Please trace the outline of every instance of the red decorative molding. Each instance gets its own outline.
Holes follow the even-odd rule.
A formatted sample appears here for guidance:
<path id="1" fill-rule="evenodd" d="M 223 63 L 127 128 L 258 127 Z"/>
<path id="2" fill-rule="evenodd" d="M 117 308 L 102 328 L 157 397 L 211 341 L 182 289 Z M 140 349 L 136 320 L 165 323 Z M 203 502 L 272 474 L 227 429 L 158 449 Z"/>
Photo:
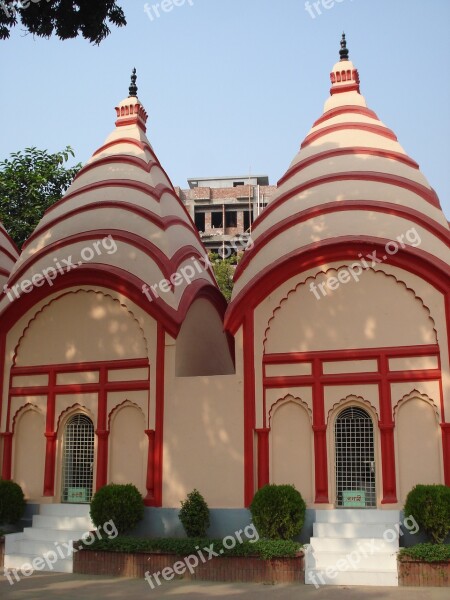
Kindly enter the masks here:
<path id="1" fill-rule="evenodd" d="M 328 110 L 318 119 L 314 122 L 313 127 L 315 127 L 326 121 L 341 115 L 346 114 L 354 114 L 363 115 L 376 120 L 379 121 L 377 114 L 372 110 L 365 107 L 354 105 L 346 105 L 342 106 Z"/>
<path id="2" fill-rule="evenodd" d="M 146 480 L 146 484 L 147 494 L 144 500 L 144 504 L 147 506 L 153 506 L 155 503 L 155 479 L 154 466 L 155 438 L 155 431 L 146 429 L 145 432 L 148 438 L 147 470 Z"/>
<path id="3" fill-rule="evenodd" d="M 313 383 L 313 421 L 314 443 L 315 471 L 315 503 L 328 503 L 328 465 L 326 435 L 326 428 L 324 402 L 324 392 L 323 385 L 321 381 L 322 371 L 322 365 L 320 359 L 316 358 L 312 361 Z"/>
<path id="4" fill-rule="evenodd" d="M 107 392 L 106 387 L 108 383 L 108 372 L 106 367 L 102 366 L 99 371 L 98 407 L 97 422 L 97 427 L 96 434 L 98 439 L 97 454 L 96 489 L 98 491 L 102 487 L 107 484 L 108 466 L 108 442 L 109 432 L 107 429 Z"/>
<path id="5" fill-rule="evenodd" d="M 369 132 L 389 139 L 394 141 L 398 141 L 394 132 L 383 125 L 378 125 L 360 122 L 348 122 L 344 123 L 339 123 L 332 125 L 325 126 L 319 130 L 314 132 L 307 136 L 301 145 L 301 148 L 304 148 L 322 137 L 338 131 L 347 130 L 357 130 Z M 341 88 L 340 88 L 340 91 L 352 91 Z"/>
<path id="6" fill-rule="evenodd" d="M 56 451 L 55 415 L 55 403 L 56 395 L 55 391 L 56 381 L 56 371 L 50 367 L 48 374 L 48 386 L 46 386 L 46 390 L 43 394 L 47 395 L 46 420 L 46 431 L 45 429 L 46 444 L 44 476 L 43 495 L 52 498 L 55 494 L 55 473 Z M 13 375 L 13 368 L 10 373 Z"/>
<path id="7" fill-rule="evenodd" d="M 446 486 L 450 486 L 450 423 L 441 423 L 442 437 L 443 447 L 444 467 L 444 480 Z"/>
<path id="8" fill-rule="evenodd" d="M 12 455 L 12 442 L 13 436 L 12 432 L 7 431 L 0 434 L 3 438 L 3 454 L 2 475 L 2 479 L 7 480 L 11 480 Z"/>
<path id="9" fill-rule="evenodd" d="M 258 448 L 258 489 L 259 489 L 270 483 L 269 462 L 269 438 L 270 428 L 262 428 L 260 429 L 256 429 Z"/>
<path id="10" fill-rule="evenodd" d="M 153 469 L 154 497 L 147 502 L 151 505 L 158 507 L 162 506 L 163 468 L 163 452 L 164 430 L 164 409 L 165 387 L 165 352 L 166 348 L 165 343 L 166 333 L 161 323 L 157 323 L 157 353 L 156 360 L 155 393 L 156 400 L 155 411 L 155 424 L 154 447 Z"/>
<path id="11" fill-rule="evenodd" d="M 243 352 L 244 386 L 244 503 L 247 508 L 251 503 L 255 492 L 254 469 L 253 461 L 254 459 L 254 439 L 255 417 L 255 375 L 254 352 L 254 317 L 253 312 L 249 311 L 244 315 L 243 328 L 243 338 L 245 341 Z"/>

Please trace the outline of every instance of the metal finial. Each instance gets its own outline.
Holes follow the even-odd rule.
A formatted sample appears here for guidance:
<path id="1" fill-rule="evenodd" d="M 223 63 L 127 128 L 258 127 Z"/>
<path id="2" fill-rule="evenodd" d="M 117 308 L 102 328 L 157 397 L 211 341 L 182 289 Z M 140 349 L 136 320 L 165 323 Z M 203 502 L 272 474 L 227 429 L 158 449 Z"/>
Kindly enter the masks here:
<path id="1" fill-rule="evenodd" d="M 341 62 L 342 61 L 348 60 L 349 56 L 349 51 L 347 48 L 346 37 L 344 32 L 342 36 L 340 44 L 341 48 L 339 52 Z"/>
<path id="2" fill-rule="evenodd" d="M 131 83 L 129 87 L 129 97 L 137 97 L 137 93 L 138 89 L 136 83 L 137 77 L 136 72 L 136 68 L 134 68 L 132 72 L 131 79 Z"/>

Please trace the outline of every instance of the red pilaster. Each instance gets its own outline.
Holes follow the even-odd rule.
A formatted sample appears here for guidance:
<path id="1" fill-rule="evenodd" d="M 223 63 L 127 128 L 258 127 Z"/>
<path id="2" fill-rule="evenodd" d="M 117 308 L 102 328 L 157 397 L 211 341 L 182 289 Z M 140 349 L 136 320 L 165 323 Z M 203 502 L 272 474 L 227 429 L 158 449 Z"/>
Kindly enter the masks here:
<path id="1" fill-rule="evenodd" d="M 253 312 L 249 312 L 244 316 L 243 327 L 243 335 L 244 343 L 243 358 L 244 380 L 244 503 L 247 508 L 252 502 L 255 490 L 254 471 L 254 439 L 255 417 L 255 378 L 254 355 L 254 317 Z"/>
<path id="2" fill-rule="evenodd" d="M 258 489 L 259 489 L 268 484 L 270 480 L 269 463 L 269 438 L 270 428 L 262 428 L 256 430 L 258 442 Z"/>
<path id="3" fill-rule="evenodd" d="M 157 347 L 156 366 L 155 389 L 156 402 L 155 411 L 154 460 L 154 499 L 151 505 L 159 507 L 162 505 L 163 467 L 163 443 L 164 421 L 165 374 L 165 337 L 166 333 L 162 324 L 158 321 L 157 330 Z"/>
<path id="4" fill-rule="evenodd" d="M 56 372 L 51 368 L 48 377 L 48 388 L 46 414 L 46 432 L 45 430 L 46 443 L 43 495 L 49 497 L 55 496 L 55 472 L 56 450 L 55 414 L 55 398 Z"/>
<path id="5" fill-rule="evenodd" d="M 3 454 L 2 477 L 5 480 L 11 480 L 12 455 L 12 438 L 13 434 L 10 432 L 5 432 L 1 434 L 3 438 Z"/>
<path id="6" fill-rule="evenodd" d="M 450 423 L 441 423 L 442 434 L 443 452 L 444 474 L 444 479 L 445 485 L 450 486 Z"/>
<path id="7" fill-rule="evenodd" d="M 154 505 L 155 493 L 154 460 L 155 434 L 155 430 L 145 430 L 145 432 L 148 437 L 148 445 L 147 468 L 146 484 L 147 494 L 144 503 L 146 506 L 150 506 Z"/>
<path id="8" fill-rule="evenodd" d="M 328 503 L 328 479 L 327 456 L 326 429 L 323 386 L 321 382 L 322 369 L 320 359 L 313 360 L 313 420 L 314 442 L 315 478 L 315 503 Z"/>
<path id="9" fill-rule="evenodd" d="M 108 462 L 108 444 L 109 432 L 107 429 L 107 393 L 106 389 L 107 379 L 107 371 L 106 367 L 101 367 L 99 377 L 100 387 L 98 395 L 98 414 L 96 435 L 98 440 L 97 453 L 96 491 L 107 484 Z"/>
<path id="10" fill-rule="evenodd" d="M 394 443 L 394 425 L 392 411 L 391 391 L 388 379 L 388 360 L 385 354 L 382 354 L 379 360 L 380 372 L 382 377 L 380 385 L 380 420 L 379 425 L 381 440 L 382 470 L 383 486 L 383 495 L 382 504 L 386 504 L 397 503 L 396 484 L 395 450 Z"/>

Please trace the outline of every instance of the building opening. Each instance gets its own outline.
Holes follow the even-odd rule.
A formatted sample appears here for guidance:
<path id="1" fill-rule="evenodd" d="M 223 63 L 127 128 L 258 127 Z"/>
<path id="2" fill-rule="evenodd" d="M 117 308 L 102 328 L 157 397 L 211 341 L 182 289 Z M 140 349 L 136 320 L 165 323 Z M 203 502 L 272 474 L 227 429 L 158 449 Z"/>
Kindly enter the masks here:
<path id="1" fill-rule="evenodd" d="M 350 407 L 340 413 L 335 424 L 335 458 L 336 480 L 336 505 L 340 507 L 355 508 L 376 507 L 375 457 L 373 423 L 368 413 L 363 409 L 356 407 Z"/>
<path id="2" fill-rule="evenodd" d="M 82 414 L 78 414 L 69 419 L 65 428 L 63 446 L 63 461 L 62 494 L 61 498 L 62 502 L 73 503 L 90 503 L 93 489 L 94 436 L 94 427 L 90 418 Z"/>

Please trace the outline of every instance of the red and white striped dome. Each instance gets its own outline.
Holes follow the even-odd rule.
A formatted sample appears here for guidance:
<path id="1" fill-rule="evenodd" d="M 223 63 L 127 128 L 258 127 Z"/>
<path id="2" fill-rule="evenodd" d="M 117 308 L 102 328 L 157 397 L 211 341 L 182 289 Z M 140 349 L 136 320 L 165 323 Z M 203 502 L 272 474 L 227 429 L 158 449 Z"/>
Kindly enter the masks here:
<path id="1" fill-rule="evenodd" d="M 7 233 L 2 223 L 0 223 L 0 289 L 3 290 L 3 286 L 5 285 L 10 274 L 19 255 L 16 247 L 14 243 Z"/>
<path id="2" fill-rule="evenodd" d="M 299 254 L 299 272 L 302 268 L 299 250 L 336 242 L 345 238 L 395 240 L 403 234 L 405 245 L 409 243 L 404 234 L 413 228 L 420 234 L 420 250 L 430 254 L 448 265 L 450 260 L 448 223 L 442 211 L 437 195 L 421 172 L 417 163 L 408 156 L 391 130 L 382 123 L 374 112 L 367 107 L 364 97 L 360 94 L 359 75 L 349 58 L 344 35 L 341 44 L 341 59 L 332 69 L 330 98 L 326 101 L 323 114 L 313 125 L 286 173 L 279 181 L 277 193 L 270 204 L 254 223 L 252 234 L 254 246 L 246 252 L 236 271 L 232 301 L 227 314 L 227 325 L 233 330 L 238 326 L 234 314 L 239 304 L 242 308 L 248 304 L 248 294 L 262 278 L 273 279 L 273 274 L 292 254 Z"/>
<path id="3" fill-rule="evenodd" d="M 162 310 L 178 327 L 190 303 L 201 293 L 214 288 L 213 295 L 218 289 L 214 276 L 205 258 L 207 253 L 192 221 L 160 163 L 146 135 L 147 114 L 131 85 L 130 96 L 117 106 L 116 128 L 79 173 L 63 198 L 49 209 L 24 247 L 8 282 L 10 287 L 45 272 L 47 268 L 55 267 L 64 278 L 63 271 L 88 269 L 103 273 L 106 282 L 119 279 L 129 288 L 134 287 L 139 298 L 144 298 L 143 286 L 147 285 L 147 302 Z M 168 286 L 166 281 L 180 272 L 188 274 L 177 279 Z M 152 292 L 149 286 L 156 286 Z M 67 263 L 69 256 L 72 265 Z"/>

